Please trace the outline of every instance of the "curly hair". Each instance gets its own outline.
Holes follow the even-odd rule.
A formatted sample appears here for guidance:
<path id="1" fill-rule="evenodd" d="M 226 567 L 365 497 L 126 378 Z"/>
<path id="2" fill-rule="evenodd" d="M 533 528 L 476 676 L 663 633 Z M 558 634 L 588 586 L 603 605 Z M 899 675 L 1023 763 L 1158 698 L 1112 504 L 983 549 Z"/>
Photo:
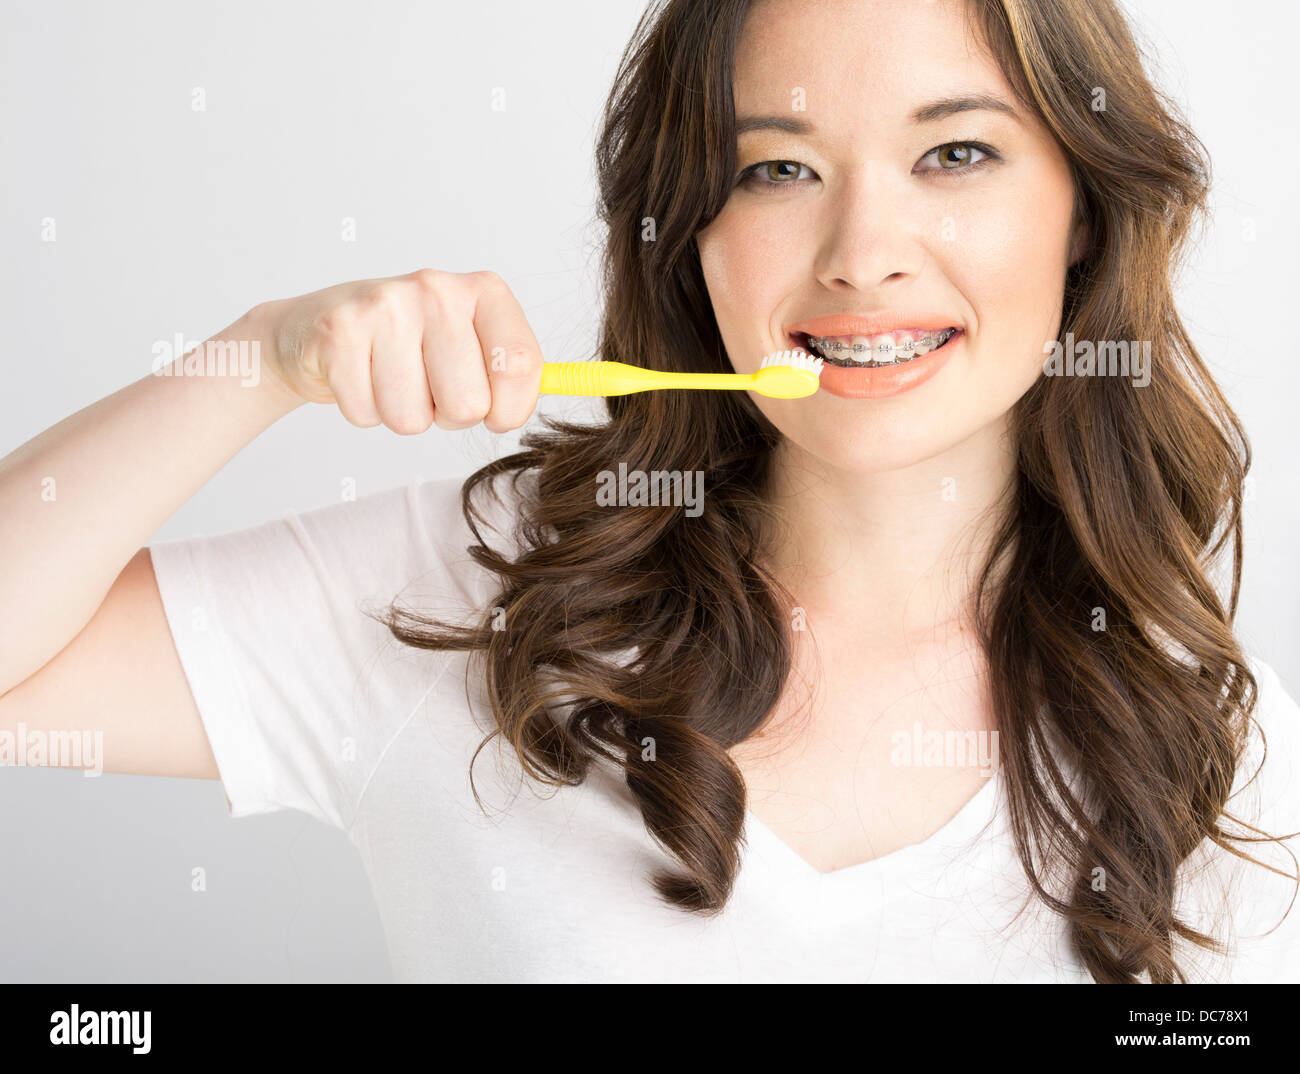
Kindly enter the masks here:
<path id="1" fill-rule="evenodd" d="M 1041 377 L 1013 409 L 1018 479 L 977 588 L 976 617 L 1002 740 L 1009 816 L 1019 857 L 1036 895 L 1066 919 L 1079 960 L 1097 982 L 1182 981 L 1173 938 L 1218 951 L 1221 944 L 1178 918 L 1174 909 L 1178 868 L 1205 840 L 1255 863 L 1234 844 L 1275 838 L 1231 834 L 1220 826 L 1252 721 L 1258 687 L 1233 632 L 1241 575 L 1243 487 L 1251 452 L 1243 428 L 1197 353 L 1174 306 L 1172 277 L 1209 192 L 1210 166 L 1204 147 L 1147 78 L 1129 28 L 1111 0 L 970 0 L 966 12 L 1018 97 L 1053 133 L 1068 158 L 1090 248 L 1066 273 L 1061 338 L 1152 340 L 1152 380 L 1140 393 L 1118 377 Z M 462 510 L 478 542 L 469 553 L 497 577 L 509 627 L 448 625 L 392 604 L 384 622 L 407 645 L 478 653 L 496 725 L 529 777 L 551 785 L 580 784 L 597 756 L 621 765 L 649 831 L 681 866 L 653 878 L 660 896 L 688 912 L 715 913 L 727 903 L 741 860 L 746 784 L 726 750 L 763 728 L 791 672 L 790 597 L 760 563 L 772 454 L 781 437 L 744 392 L 649 392 L 606 399 L 607 416 L 594 426 L 549 419 L 523 436 L 520 451 L 482 466 L 462 486 Z M 731 372 L 705 285 L 695 238 L 728 201 L 735 161 L 732 65 L 748 0 L 662 0 L 645 11 L 619 67 L 596 148 L 601 220 L 607 228 L 598 358 L 671 371 Z M 709 509 L 696 518 L 671 510 L 607 510 L 592 495 L 598 474 L 618 467 L 662 469 L 664 462 L 708 473 Z M 475 488 L 530 473 L 537 485 L 518 513 L 519 555 L 505 557 L 482 540 Z M 1223 599 L 1210 576 L 1229 557 L 1231 592 Z M 1092 609 L 1107 609 L 1107 630 L 1091 630 Z M 1109 92 L 1105 110 L 1090 107 L 1096 86 Z M 1110 880 L 1100 891 L 1089 880 L 1098 866 Z M 641 238 L 647 217 L 656 222 L 655 242 Z M 1083 778 L 1072 787 L 1061 758 Z M 568 709 L 560 720 L 550 710 L 563 697 Z"/>

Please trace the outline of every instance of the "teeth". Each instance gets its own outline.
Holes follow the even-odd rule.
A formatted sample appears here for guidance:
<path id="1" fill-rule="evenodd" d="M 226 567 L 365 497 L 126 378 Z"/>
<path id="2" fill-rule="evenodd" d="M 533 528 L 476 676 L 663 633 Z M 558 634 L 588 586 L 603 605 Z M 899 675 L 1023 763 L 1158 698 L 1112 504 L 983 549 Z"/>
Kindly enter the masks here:
<path id="1" fill-rule="evenodd" d="M 808 346 L 833 364 L 871 367 L 899 364 L 924 355 L 946 343 L 956 332 L 955 327 L 933 332 L 915 332 L 904 330 L 871 336 L 857 335 L 846 337 L 809 337 Z"/>

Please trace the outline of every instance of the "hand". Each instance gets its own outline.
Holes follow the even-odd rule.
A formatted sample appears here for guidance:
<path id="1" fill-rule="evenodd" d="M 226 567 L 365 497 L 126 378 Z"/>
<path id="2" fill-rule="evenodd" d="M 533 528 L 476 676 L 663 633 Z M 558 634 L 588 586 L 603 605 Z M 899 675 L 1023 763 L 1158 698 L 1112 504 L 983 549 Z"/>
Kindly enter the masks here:
<path id="1" fill-rule="evenodd" d="M 303 401 L 337 405 L 348 422 L 361 427 L 384 425 L 402 436 L 423 433 L 433 424 L 445 429 L 462 429 L 481 423 L 498 434 L 522 426 L 537 407 L 543 360 L 540 347 L 517 299 L 499 275 L 488 270 L 459 274 L 423 268 L 408 275 L 344 283 L 298 297 L 264 303 L 247 314 L 259 341 L 263 368 L 278 387 Z"/>

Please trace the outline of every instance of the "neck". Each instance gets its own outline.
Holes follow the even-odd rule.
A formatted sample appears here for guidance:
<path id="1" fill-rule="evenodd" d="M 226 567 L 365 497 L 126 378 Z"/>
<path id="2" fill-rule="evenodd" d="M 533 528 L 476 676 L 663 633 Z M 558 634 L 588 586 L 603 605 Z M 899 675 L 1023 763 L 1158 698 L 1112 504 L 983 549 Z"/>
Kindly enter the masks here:
<path id="1" fill-rule="evenodd" d="M 1014 485 L 1016 462 L 1005 425 L 997 422 L 938 456 L 896 470 L 866 474 L 834 468 L 784 438 L 776 450 L 768 496 L 777 525 L 768 533 L 765 566 L 786 586 L 814 625 L 850 633 L 858 645 L 887 649 L 971 626 L 975 586 Z"/>

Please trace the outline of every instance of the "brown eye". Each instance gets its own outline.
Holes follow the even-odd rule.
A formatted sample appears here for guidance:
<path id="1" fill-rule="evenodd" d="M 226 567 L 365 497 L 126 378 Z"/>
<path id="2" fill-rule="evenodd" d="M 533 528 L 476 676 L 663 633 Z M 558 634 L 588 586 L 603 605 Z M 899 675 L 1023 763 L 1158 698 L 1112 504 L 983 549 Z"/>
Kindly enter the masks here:
<path id="1" fill-rule="evenodd" d="M 922 166 L 921 171 L 945 171 L 955 175 L 974 172 L 1001 159 L 998 153 L 989 146 L 976 142 L 956 142 L 942 145 L 931 150 L 922 158 L 922 162 L 937 158 L 938 168 Z"/>
<path id="2" fill-rule="evenodd" d="M 809 177 L 816 175 L 807 166 L 795 161 L 783 160 L 771 160 L 757 163 L 745 169 L 740 175 L 737 185 L 763 191 L 772 191 L 781 186 L 793 186 L 799 184 L 803 172 L 807 172 Z"/>
<path id="3" fill-rule="evenodd" d="M 791 161 L 769 161 L 764 166 L 766 178 L 772 181 L 780 182 L 790 178 L 789 169 L 794 169 L 794 176 L 798 174 L 797 166 Z"/>
<path id="4" fill-rule="evenodd" d="M 961 167 L 969 163 L 971 155 L 971 147 L 964 144 L 956 144 L 943 147 L 938 151 L 941 167 L 948 169 Z"/>

